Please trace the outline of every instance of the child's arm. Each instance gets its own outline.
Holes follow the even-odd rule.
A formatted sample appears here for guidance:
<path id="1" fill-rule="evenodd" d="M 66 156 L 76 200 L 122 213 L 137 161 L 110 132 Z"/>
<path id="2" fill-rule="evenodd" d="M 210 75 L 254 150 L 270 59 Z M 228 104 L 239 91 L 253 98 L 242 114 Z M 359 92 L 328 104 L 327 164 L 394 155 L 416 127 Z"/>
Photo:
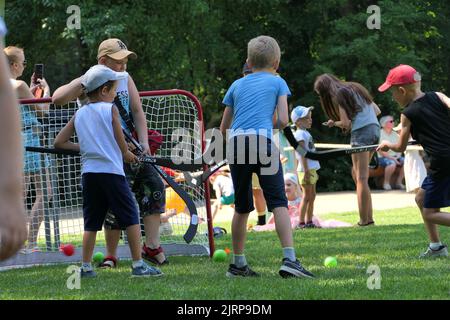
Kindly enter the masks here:
<path id="1" fill-rule="evenodd" d="M 224 138 L 226 137 L 226 132 L 231 126 L 233 118 L 233 108 L 230 106 L 226 106 L 226 107 L 224 111 L 220 127 L 220 130 Z"/>
<path id="2" fill-rule="evenodd" d="M 137 156 L 132 153 L 128 148 L 122 129 L 119 118 L 119 112 L 116 106 L 114 104 L 112 107 L 112 122 L 114 134 L 115 139 L 122 153 L 123 158 L 125 162 L 130 163 L 137 162 L 138 160 Z"/>
<path id="3" fill-rule="evenodd" d="M 143 110 L 141 101 L 138 90 L 131 76 L 129 76 L 128 84 L 128 88 L 130 97 L 130 108 L 136 127 L 136 131 L 138 135 L 138 139 L 146 154 L 150 154 L 150 149 L 148 141 L 148 131 L 146 117 Z"/>
<path id="4" fill-rule="evenodd" d="M 328 120 L 327 125 L 329 127 L 338 127 L 346 131 L 350 130 L 351 126 L 351 121 L 348 117 L 346 112 L 345 111 L 342 107 L 339 107 L 340 119 L 339 121 Z"/>
<path id="5" fill-rule="evenodd" d="M 60 132 L 59 132 L 54 141 L 54 147 L 57 148 L 70 150 L 77 151 L 79 152 L 80 150 L 79 144 L 74 143 L 69 141 L 75 132 L 75 128 L 74 124 L 75 118 L 75 114 L 71 119 Z"/>
<path id="6" fill-rule="evenodd" d="M 377 149 L 377 151 L 388 151 L 389 149 L 398 152 L 402 153 L 406 150 L 411 130 L 411 123 L 409 119 L 404 115 L 402 113 L 401 118 L 401 126 L 402 124 L 401 130 L 400 137 L 397 143 L 391 143 L 387 141 L 382 141 Z"/>
<path id="7" fill-rule="evenodd" d="M 301 161 L 303 166 L 304 172 L 304 179 L 306 183 L 309 183 L 311 175 L 310 170 L 308 164 L 307 158 L 306 158 L 303 156 L 301 156 Z M 301 141 L 299 141 L 299 145 L 303 148 L 305 149 L 305 141 L 303 140 Z"/>
<path id="8" fill-rule="evenodd" d="M 68 103 L 71 101 L 75 100 L 80 97 L 81 98 L 85 97 L 81 83 L 82 76 L 75 79 L 68 84 L 62 86 L 55 90 L 52 97 L 52 102 L 56 105 L 63 105 Z"/>
<path id="9" fill-rule="evenodd" d="M 448 97 L 444 94 L 440 92 L 436 92 L 436 93 L 444 104 L 450 109 L 450 98 Z"/>
<path id="10" fill-rule="evenodd" d="M 273 127 L 277 129 L 283 129 L 288 125 L 289 121 L 288 108 L 287 95 L 282 96 L 278 97 L 278 101 L 275 112 L 276 116 L 273 117 Z"/>

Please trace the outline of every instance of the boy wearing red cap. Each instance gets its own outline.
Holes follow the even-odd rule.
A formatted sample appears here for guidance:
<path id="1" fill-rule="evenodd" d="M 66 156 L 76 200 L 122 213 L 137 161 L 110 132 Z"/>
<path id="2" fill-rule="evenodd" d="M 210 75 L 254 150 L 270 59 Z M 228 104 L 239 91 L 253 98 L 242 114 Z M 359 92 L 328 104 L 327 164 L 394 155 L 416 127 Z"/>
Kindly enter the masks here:
<path id="1" fill-rule="evenodd" d="M 441 243 L 438 230 L 438 225 L 450 226 L 450 214 L 441 211 L 441 208 L 450 207 L 450 99 L 442 93 L 436 92 L 421 92 L 421 76 L 413 67 L 406 65 L 400 65 L 390 71 L 385 83 L 379 89 L 380 93 L 391 89 L 393 98 L 403 109 L 401 117 L 401 135 L 398 143 L 394 144 L 383 140 L 378 149 L 384 151 L 392 150 L 398 152 L 405 152 L 410 134 L 421 144 L 430 158 L 430 171 L 416 196 L 416 202 L 420 210 L 431 242 L 427 250 L 419 256 L 423 258 L 448 256 L 447 246 Z"/>

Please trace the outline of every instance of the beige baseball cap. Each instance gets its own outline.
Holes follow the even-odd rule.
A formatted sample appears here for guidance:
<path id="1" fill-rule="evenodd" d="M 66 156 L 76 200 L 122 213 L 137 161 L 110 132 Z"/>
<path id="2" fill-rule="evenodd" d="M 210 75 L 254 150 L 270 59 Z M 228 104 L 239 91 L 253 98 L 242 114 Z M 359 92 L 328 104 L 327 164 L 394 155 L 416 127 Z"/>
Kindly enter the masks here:
<path id="1" fill-rule="evenodd" d="M 128 50 L 126 45 L 119 39 L 115 38 L 111 38 L 103 41 L 99 46 L 98 51 L 97 59 L 102 58 L 100 57 L 107 56 L 116 60 L 121 60 L 127 57 L 132 57 L 130 58 L 136 59 L 137 57 L 136 53 Z"/>

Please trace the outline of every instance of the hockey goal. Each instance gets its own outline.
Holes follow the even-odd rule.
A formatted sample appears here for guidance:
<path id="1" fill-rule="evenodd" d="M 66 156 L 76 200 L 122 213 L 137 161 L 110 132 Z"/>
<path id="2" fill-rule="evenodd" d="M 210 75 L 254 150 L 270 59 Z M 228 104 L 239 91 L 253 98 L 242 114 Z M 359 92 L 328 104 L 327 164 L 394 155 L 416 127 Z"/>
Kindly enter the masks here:
<path id="1" fill-rule="evenodd" d="M 80 156 L 24 151 L 24 175 L 25 203 L 28 216 L 29 237 L 30 245 L 12 258 L 0 263 L 0 270 L 26 266 L 59 263 L 71 263 L 81 261 L 81 251 L 83 224 L 80 164 Z M 183 90 L 142 91 L 140 95 L 143 109 L 147 119 L 148 128 L 158 131 L 163 137 L 163 142 L 155 157 L 175 159 L 182 149 L 183 158 L 200 159 L 204 153 L 205 143 L 202 109 L 197 97 Z M 195 203 L 200 221 L 194 240 L 188 244 L 184 241 L 183 236 L 190 223 L 190 216 L 184 209 L 184 203 L 173 190 L 166 189 L 166 212 L 170 211 L 160 229 L 162 245 L 167 255 L 209 255 L 214 249 L 211 220 L 209 188 L 206 183 L 199 187 L 193 187 L 184 182 L 178 182 Z M 23 126 L 22 133 L 24 146 L 53 148 L 53 140 L 62 127 L 68 122 L 78 107 L 76 101 L 60 107 L 52 105 L 50 99 L 24 100 L 20 102 Z M 28 106 L 33 104 L 50 104 L 50 109 L 46 116 L 39 118 Z M 118 254 L 120 258 L 129 258 L 129 250 L 124 235 L 119 246 Z M 60 251 L 60 245 L 71 243 L 76 248 L 74 256 L 65 256 Z M 96 251 L 105 252 L 104 232 L 98 232 Z M 203 165 L 199 164 L 197 169 L 204 169 Z"/>

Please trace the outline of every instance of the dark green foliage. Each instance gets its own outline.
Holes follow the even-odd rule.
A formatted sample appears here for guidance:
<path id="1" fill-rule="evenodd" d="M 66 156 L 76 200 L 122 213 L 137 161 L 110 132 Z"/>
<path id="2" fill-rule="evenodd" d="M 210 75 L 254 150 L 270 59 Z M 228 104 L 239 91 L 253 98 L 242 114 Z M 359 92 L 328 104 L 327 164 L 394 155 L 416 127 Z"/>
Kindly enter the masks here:
<path id="1" fill-rule="evenodd" d="M 96 62 L 97 45 L 107 37 L 120 37 L 138 56 L 138 60 L 129 62 L 129 70 L 140 90 L 149 90 L 179 88 L 193 92 L 203 104 L 206 128 L 219 126 L 223 108 L 221 102 L 225 92 L 232 82 L 239 77 L 246 55 L 246 45 L 251 38 L 263 34 L 271 35 L 279 41 L 283 54 L 279 73 L 287 80 L 293 94 L 290 100 L 291 107 L 299 104 L 316 106 L 312 133 L 318 142 L 348 143 L 349 137 L 342 136 L 340 132 L 321 127 L 320 123 L 326 119 L 316 95 L 312 89 L 315 77 L 324 72 L 331 72 L 344 79 L 360 82 L 373 94 L 384 115 L 391 114 L 399 118 L 400 110 L 388 94 L 377 94 L 377 88 L 383 81 L 390 68 L 400 63 L 413 64 L 423 75 L 423 89 L 446 91 L 450 88 L 450 65 L 448 36 L 450 29 L 450 4 L 446 1 L 381 0 L 377 1 L 359 0 L 355 1 L 345 0 L 319 1 L 305 0 L 245 0 L 183 0 L 144 0 L 101 2 L 91 0 L 77 1 L 81 11 L 81 30 L 67 30 L 67 6 L 75 3 L 68 0 L 7 0 L 6 5 L 6 19 L 10 32 L 6 40 L 8 44 L 24 46 L 29 64 L 44 63 L 47 80 L 53 89 L 79 75 Z M 332 190 L 348 189 L 352 184 L 346 162 L 327 163 L 331 167 L 322 171 L 320 186 Z M 369 30 L 365 24 L 370 15 L 367 11 L 368 6 L 376 3 L 381 9 L 381 30 Z M 28 67 L 23 79 L 30 79 L 32 68 Z"/>

